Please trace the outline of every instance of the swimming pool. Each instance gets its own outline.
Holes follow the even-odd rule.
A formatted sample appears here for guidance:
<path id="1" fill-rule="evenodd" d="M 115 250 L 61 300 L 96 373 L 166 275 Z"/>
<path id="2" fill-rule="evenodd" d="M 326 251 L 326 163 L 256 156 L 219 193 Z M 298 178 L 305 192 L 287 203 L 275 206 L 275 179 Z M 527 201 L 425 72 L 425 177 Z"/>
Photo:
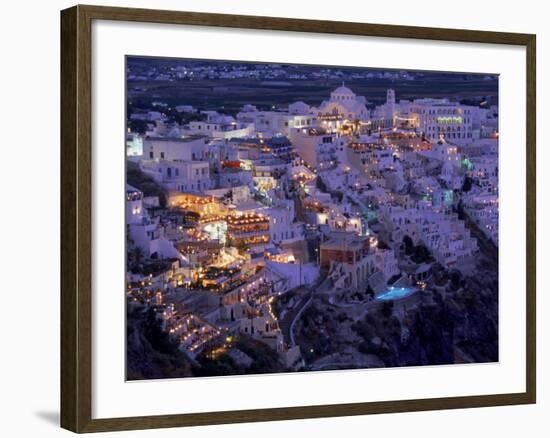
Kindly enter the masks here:
<path id="1" fill-rule="evenodd" d="M 385 300 L 383 301 L 392 300 L 396 300 L 404 298 L 413 294 L 417 289 L 412 287 L 405 287 L 397 288 L 392 286 L 382 293 L 375 298 L 377 300 Z"/>

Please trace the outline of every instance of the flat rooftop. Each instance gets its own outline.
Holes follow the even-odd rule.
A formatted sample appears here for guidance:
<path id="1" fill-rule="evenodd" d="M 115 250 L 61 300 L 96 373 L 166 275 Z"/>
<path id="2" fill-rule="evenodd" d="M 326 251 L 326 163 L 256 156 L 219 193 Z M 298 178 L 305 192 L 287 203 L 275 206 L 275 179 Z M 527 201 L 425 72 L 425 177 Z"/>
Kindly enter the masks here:
<path id="1" fill-rule="evenodd" d="M 368 241 L 367 237 L 358 235 L 354 233 L 350 232 L 336 232 L 332 233 L 330 239 L 326 241 L 321 244 L 321 249 L 346 250 L 358 250 L 364 248 Z"/>

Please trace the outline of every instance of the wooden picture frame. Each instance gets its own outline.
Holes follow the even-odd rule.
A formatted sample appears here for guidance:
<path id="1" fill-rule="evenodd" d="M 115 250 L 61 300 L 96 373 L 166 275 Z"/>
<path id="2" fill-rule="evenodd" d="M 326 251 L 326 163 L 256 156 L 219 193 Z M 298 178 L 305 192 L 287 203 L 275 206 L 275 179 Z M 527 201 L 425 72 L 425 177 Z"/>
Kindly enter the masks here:
<path id="1" fill-rule="evenodd" d="M 86 6 L 76 6 L 61 12 L 61 426 L 75 432 L 90 432 L 297 419 L 507 405 L 536 403 L 536 244 L 535 239 L 536 215 L 536 80 L 535 75 L 536 35 L 525 34 L 387 25 L 202 13 Z M 526 336 L 526 391 L 521 393 L 343 404 L 187 414 L 98 419 L 92 419 L 92 273 L 91 269 L 92 225 L 91 205 L 92 199 L 91 115 L 92 95 L 91 85 L 92 41 L 91 28 L 93 20 L 106 20 L 272 30 L 447 41 L 517 45 L 526 47 L 527 107 L 527 195 Z"/>

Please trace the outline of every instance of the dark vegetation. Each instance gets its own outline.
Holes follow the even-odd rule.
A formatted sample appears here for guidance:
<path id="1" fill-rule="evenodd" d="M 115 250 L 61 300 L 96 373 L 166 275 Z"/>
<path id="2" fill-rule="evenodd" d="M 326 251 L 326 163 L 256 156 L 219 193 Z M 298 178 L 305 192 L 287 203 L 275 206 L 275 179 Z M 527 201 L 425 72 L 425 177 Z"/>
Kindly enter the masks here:
<path id="1" fill-rule="evenodd" d="M 131 132 L 139 134 L 144 135 L 148 129 L 148 124 L 150 123 L 144 120 L 132 120 L 128 119 L 127 123 L 127 127 Z"/>
<path id="2" fill-rule="evenodd" d="M 417 264 L 428 263 L 434 262 L 433 256 L 431 254 L 429 250 L 425 245 L 421 244 L 414 246 L 411 236 L 405 235 L 403 238 L 403 247 L 405 255 L 409 256 L 411 260 Z"/>
<path id="3" fill-rule="evenodd" d="M 172 264 L 175 259 L 159 259 L 156 252 L 152 254 L 149 258 L 145 257 L 143 250 L 139 247 L 134 247 L 127 252 L 127 270 L 135 273 L 139 273 L 142 275 L 149 275 L 156 276 L 169 270 Z"/>
<path id="4" fill-rule="evenodd" d="M 463 183 L 462 188 L 461 188 L 463 192 L 468 192 L 471 190 L 472 186 L 472 178 L 468 176 L 466 176 Z"/>
<path id="5" fill-rule="evenodd" d="M 127 183 L 142 191 L 146 197 L 151 196 L 155 196 L 159 198 L 159 204 L 162 208 L 166 207 L 167 200 L 166 195 L 161 186 L 152 179 L 143 173 L 138 167 L 136 163 L 127 160 L 126 179 Z"/>

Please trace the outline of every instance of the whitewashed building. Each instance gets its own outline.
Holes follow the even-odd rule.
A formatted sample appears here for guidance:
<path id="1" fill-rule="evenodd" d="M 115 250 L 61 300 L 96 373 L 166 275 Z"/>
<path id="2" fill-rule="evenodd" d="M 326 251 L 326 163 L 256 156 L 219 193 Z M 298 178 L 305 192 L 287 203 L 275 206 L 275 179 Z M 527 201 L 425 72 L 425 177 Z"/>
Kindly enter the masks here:
<path id="1" fill-rule="evenodd" d="M 209 161 L 193 161 L 171 160 L 144 160 L 140 162 L 140 168 L 143 173 L 149 176 L 161 185 L 164 189 L 181 192 L 200 193 L 213 187 L 213 183 L 210 177 Z"/>

